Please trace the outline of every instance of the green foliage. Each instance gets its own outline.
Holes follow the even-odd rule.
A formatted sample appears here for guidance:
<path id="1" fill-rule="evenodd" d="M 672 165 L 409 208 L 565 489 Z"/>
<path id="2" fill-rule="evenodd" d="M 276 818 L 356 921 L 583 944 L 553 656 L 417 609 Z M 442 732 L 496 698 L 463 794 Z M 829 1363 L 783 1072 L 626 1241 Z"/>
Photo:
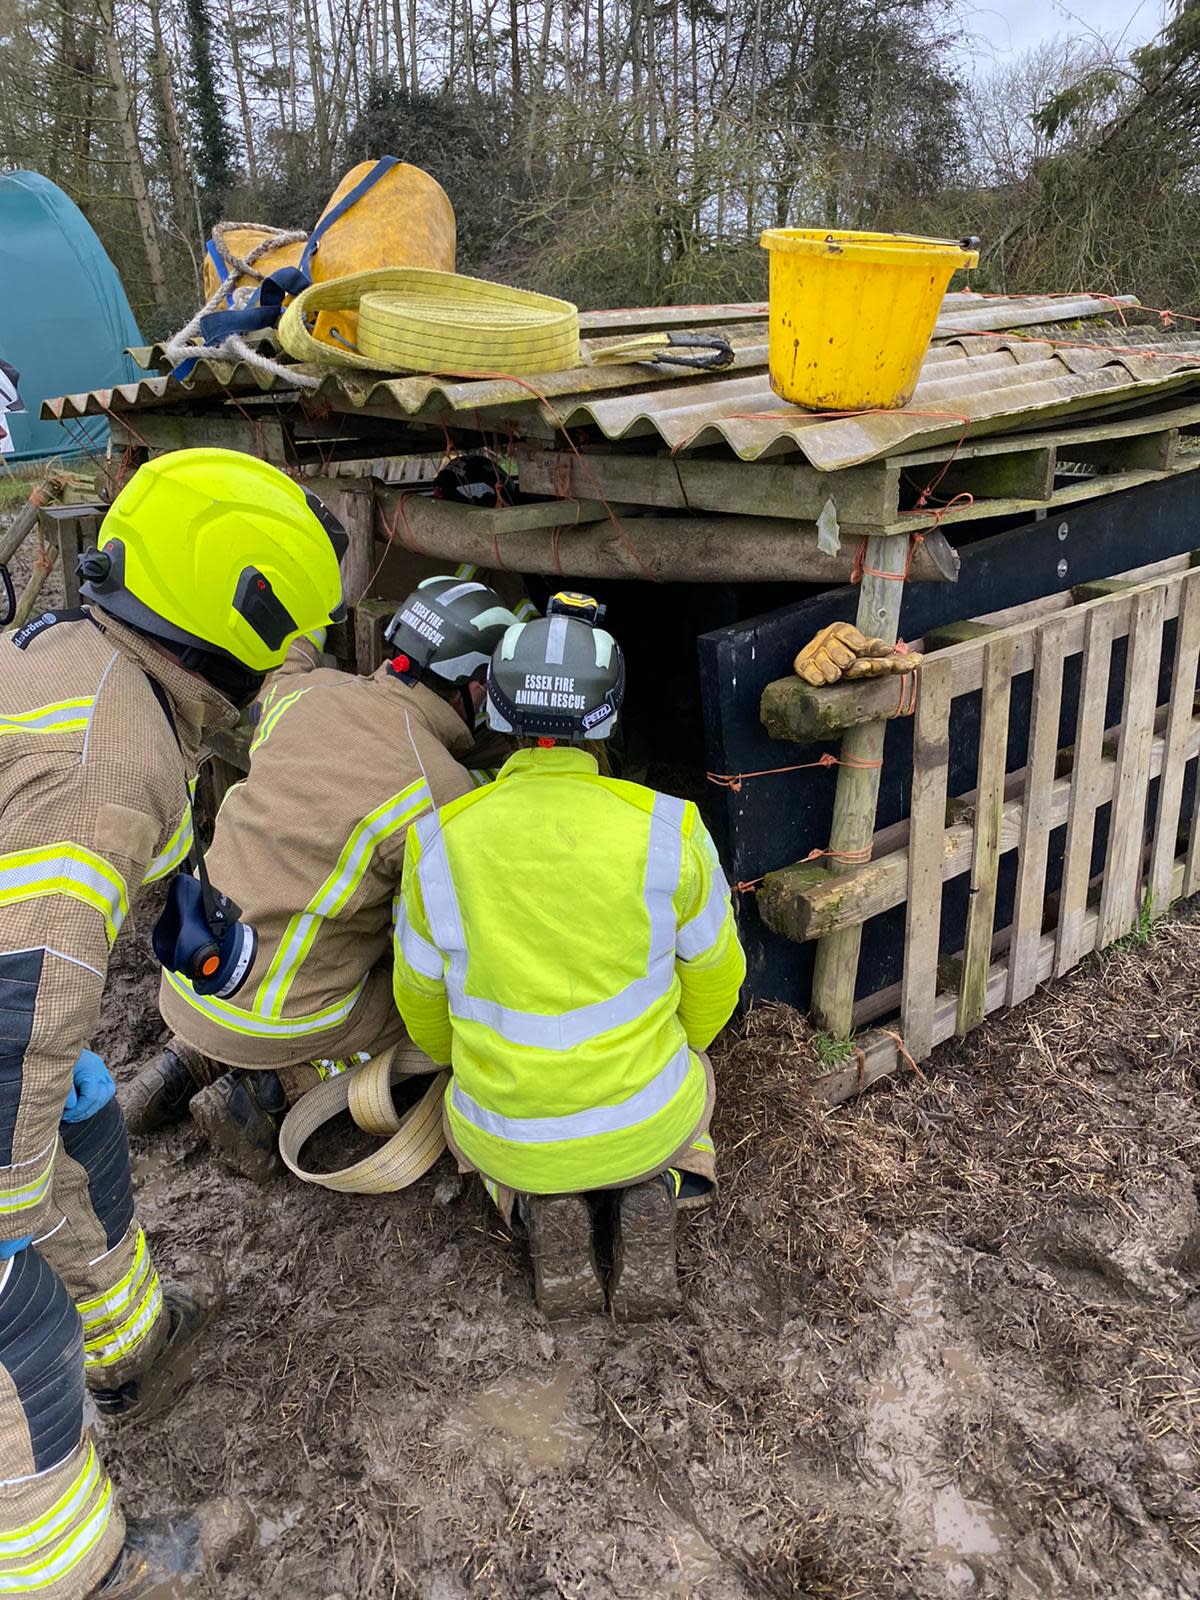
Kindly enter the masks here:
<path id="1" fill-rule="evenodd" d="M 1064 129 L 1076 129 L 1085 119 L 1090 121 L 1099 109 L 1110 103 L 1120 87 L 1120 78 L 1113 68 L 1105 66 L 1096 69 L 1070 84 L 1044 104 L 1037 112 L 1034 119 L 1037 129 L 1049 139 L 1053 139 Z"/>
<path id="2" fill-rule="evenodd" d="M 832 1070 L 843 1064 L 855 1053 L 856 1045 L 852 1037 L 838 1037 L 825 1032 L 819 1032 L 812 1037 L 812 1045 L 819 1062 L 826 1070 Z"/>
<path id="3" fill-rule="evenodd" d="M 188 103 L 193 124 L 195 165 L 198 181 L 201 218 L 204 226 L 209 227 L 222 216 L 226 197 L 233 184 L 235 151 L 233 136 L 227 123 L 223 103 L 218 90 L 214 53 L 213 28 L 205 0 L 183 0 L 183 13 L 190 53 L 190 79 L 188 89 Z"/>

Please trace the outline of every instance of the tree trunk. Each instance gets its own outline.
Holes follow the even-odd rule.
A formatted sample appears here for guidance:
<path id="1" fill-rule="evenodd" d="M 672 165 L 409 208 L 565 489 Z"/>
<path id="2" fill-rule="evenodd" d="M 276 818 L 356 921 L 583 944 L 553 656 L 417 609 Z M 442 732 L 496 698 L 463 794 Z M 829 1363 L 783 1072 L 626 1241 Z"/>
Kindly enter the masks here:
<path id="1" fill-rule="evenodd" d="M 149 0 L 149 12 L 154 47 L 153 60 L 154 77 L 159 99 L 164 138 L 167 150 L 174 219 L 179 229 L 184 230 L 189 226 L 190 192 L 186 158 L 178 120 L 170 63 L 161 26 L 161 0 Z"/>
<path id="2" fill-rule="evenodd" d="M 523 96 L 520 55 L 520 25 L 518 9 L 518 0 L 509 0 L 513 122 L 514 138 L 519 131 L 521 120 L 520 104 Z"/>
<path id="3" fill-rule="evenodd" d="M 104 47 L 108 75 L 113 87 L 115 116 L 127 162 L 132 196 L 144 247 L 151 290 L 156 306 L 166 308 L 167 291 L 159 242 L 142 159 L 127 78 L 116 35 L 112 0 L 98 0 L 98 12 Z"/>
<path id="4" fill-rule="evenodd" d="M 309 64 L 309 80 L 313 101 L 317 167 L 322 174 L 327 173 L 329 161 L 329 128 L 321 34 L 318 8 L 321 0 L 302 0 Z"/>
<path id="5" fill-rule="evenodd" d="M 232 59 L 246 154 L 248 175 L 252 186 L 258 188 L 258 165 L 254 133 L 242 64 L 242 54 L 237 35 L 237 24 L 234 11 L 233 0 L 226 0 L 226 14 L 230 55 Z"/>
<path id="6" fill-rule="evenodd" d="M 402 89 L 406 83 L 408 75 L 402 5 L 400 0 L 392 0 L 392 29 L 395 42 L 397 61 L 397 80 Z"/>
<path id="7" fill-rule="evenodd" d="M 415 99 L 419 92 L 418 47 L 417 33 L 418 21 L 417 0 L 408 0 L 408 18 L 409 24 L 408 37 L 409 59 L 411 76 L 410 87 L 410 94 Z"/>

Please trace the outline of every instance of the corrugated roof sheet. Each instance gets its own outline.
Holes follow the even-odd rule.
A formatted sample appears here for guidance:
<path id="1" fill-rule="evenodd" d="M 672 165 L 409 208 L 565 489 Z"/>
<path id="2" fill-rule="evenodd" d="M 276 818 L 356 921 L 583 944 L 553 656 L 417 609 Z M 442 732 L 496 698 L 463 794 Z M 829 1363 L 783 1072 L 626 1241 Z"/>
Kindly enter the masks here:
<path id="1" fill-rule="evenodd" d="M 478 414 L 488 428 L 536 416 L 549 428 L 593 426 L 611 440 L 656 435 L 673 450 L 725 445 L 743 461 L 798 452 L 815 467 L 830 471 L 970 436 L 1016 431 L 1101 408 L 1134 408 L 1164 393 L 1200 387 L 1200 339 L 1145 328 L 1125 332 L 1106 323 L 1053 339 L 1013 334 L 1010 329 L 1092 319 L 1114 310 L 1115 302 L 1092 296 L 1032 297 L 1012 300 L 967 294 L 948 296 L 913 402 L 901 411 L 825 417 L 780 402 L 768 385 L 762 306 L 669 308 L 588 314 L 587 333 L 597 341 L 653 326 L 724 327 L 736 350 L 735 367 L 720 375 L 686 374 L 632 365 L 589 366 L 533 379 L 414 377 L 382 378 L 351 370 L 307 368 L 323 380 L 305 399 L 343 411 L 365 407 L 403 419 L 466 425 Z M 250 366 L 200 361 L 186 385 L 169 376 L 47 403 L 48 413 L 66 418 L 199 399 L 289 392 L 285 379 L 263 375 Z"/>

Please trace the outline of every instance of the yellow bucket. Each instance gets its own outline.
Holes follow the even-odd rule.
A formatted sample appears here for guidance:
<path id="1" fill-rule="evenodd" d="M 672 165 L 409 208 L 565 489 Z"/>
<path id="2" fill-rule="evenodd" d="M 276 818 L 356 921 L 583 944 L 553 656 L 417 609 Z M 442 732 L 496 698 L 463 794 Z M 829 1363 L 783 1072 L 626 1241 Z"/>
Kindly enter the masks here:
<path id="1" fill-rule="evenodd" d="M 951 241 L 892 234 L 776 228 L 763 233 L 759 244 L 769 252 L 769 368 L 772 389 L 785 400 L 811 409 L 844 411 L 903 407 L 910 401 L 948 284 L 956 268 L 978 265 L 978 251 Z"/>

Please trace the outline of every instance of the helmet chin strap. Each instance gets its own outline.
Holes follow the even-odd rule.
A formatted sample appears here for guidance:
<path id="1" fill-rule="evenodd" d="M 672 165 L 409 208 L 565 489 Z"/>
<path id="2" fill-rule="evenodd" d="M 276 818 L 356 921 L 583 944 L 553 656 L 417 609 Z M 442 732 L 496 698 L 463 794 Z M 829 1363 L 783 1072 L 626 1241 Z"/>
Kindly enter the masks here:
<path id="1" fill-rule="evenodd" d="M 184 668 L 196 673 L 240 710 L 245 708 L 257 695 L 265 679 L 266 673 L 255 672 L 226 656 L 192 647 L 186 647 L 178 653 L 177 659 Z"/>

